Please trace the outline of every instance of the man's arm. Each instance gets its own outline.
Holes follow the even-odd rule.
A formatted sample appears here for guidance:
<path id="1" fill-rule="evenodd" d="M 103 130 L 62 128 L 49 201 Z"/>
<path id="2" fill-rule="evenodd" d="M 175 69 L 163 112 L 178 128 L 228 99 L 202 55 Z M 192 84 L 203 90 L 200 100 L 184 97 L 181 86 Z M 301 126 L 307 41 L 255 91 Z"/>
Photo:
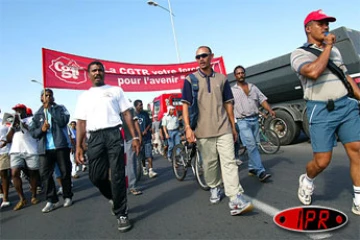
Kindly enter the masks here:
<path id="1" fill-rule="evenodd" d="M 272 109 L 271 107 L 265 99 L 261 104 L 261 105 L 265 110 L 269 112 L 272 117 L 275 117 L 276 114 L 275 113 Z"/>
<path id="2" fill-rule="evenodd" d="M 232 101 L 228 101 L 223 104 L 225 109 L 231 125 L 234 139 L 234 143 L 237 139 L 237 133 L 235 125 L 235 119 L 233 109 L 233 105 Z"/>
<path id="3" fill-rule="evenodd" d="M 140 151 L 140 141 L 139 137 L 136 137 L 134 124 L 133 119 L 133 117 L 129 109 L 125 110 L 127 111 L 122 112 L 123 119 L 124 119 L 127 125 L 131 135 L 133 139 L 132 144 L 133 151 L 138 155 Z M 137 140 L 139 141 L 136 141 Z"/>
<path id="4" fill-rule="evenodd" d="M 325 37 L 324 41 L 326 44 L 324 48 L 322 53 L 320 55 L 314 62 L 306 64 L 300 69 L 300 74 L 308 78 L 313 80 L 317 80 L 322 73 L 324 72 L 327 67 L 328 62 L 330 57 L 331 50 L 336 39 L 335 40 L 335 35 L 334 35 L 330 33 Z"/>
<path id="5" fill-rule="evenodd" d="M 48 110 L 52 117 L 52 121 L 58 125 L 60 127 L 66 127 L 70 119 L 70 115 L 65 106 L 56 104 L 54 105 L 52 105 Z"/>
<path id="6" fill-rule="evenodd" d="M 141 144 L 142 140 L 142 136 L 140 126 L 137 118 L 135 121 L 134 119 L 134 123 L 135 129 L 139 138 Z"/>
<path id="7" fill-rule="evenodd" d="M 86 134 L 86 120 L 77 120 L 77 124 L 76 139 L 76 161 L 80 164 L 84 164 L 85 159 L 84 156 L 83 142 L 85 138 Z"/>

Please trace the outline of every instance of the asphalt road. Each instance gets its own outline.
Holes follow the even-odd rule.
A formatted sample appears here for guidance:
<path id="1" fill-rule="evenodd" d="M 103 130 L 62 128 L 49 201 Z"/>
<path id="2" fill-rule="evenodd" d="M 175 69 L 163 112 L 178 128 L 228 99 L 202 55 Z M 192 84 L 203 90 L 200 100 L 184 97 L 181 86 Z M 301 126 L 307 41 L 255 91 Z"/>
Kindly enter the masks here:
<path id="1" fill-rule="evenodd" d="M 331 165 L 315 181 L 316 188 L 313 197 L 313 204 L 334 208 L 343 212 L 348 216 L 349 220 L 346 226 L 340 229 L 326 233 L 308 234 L 287 231 L 276 226 L 273 222 L 273 217 L 278 211 L 291 207 L 300 206 L 297 196 L 298 178 L 304 171 L 306 163 L 311 157 L 311 146 L 306 142 L 281 147 L 279 153 L 272 155 L 262 155 L 264 165 L 273 176 L 269 182 L 261 183 L 254 177 L 247 176 L 247 170 L 245 166 L 240 167 L 240 179 L 247 197 L 253 201 L 255 208 L 253 212 L 238 216 L 231 216 L 228 207 L 228 199 L 224 198 L 218 205 L 209 204 L 209 192 L 204 191 L 199 188 L 191 171 L 182 183 L 174 178 L 170 163 L 159 156 L 154 157 L 155 170 L 160 174 L 154 179 L 142 178 L 139 185 L 145 194 L 137 196 L 128 195 L 129 215 L 134 224 L 133 229 L 126 233 L 118 232 L 116 218 L 110 214 L 110 206 L 108 202 L 90 182 L 86 173 L 81 173 L 81 178 L 74 181 L 74 205 L 68 208 L 61 207 L 50 213 L 44 214 L 40 211 L 45 204 L 45 200 L 34 206 L 29 205 L 25 208 L 16 212 L 9 208 L 1 210 L 0 239 L 7 239 L 360 239 L 360 217 L 351 213 L 352 195 L 353 189 L 349 174 L 349 162 L 342 146 L 335 148 Z M 10 196 L 10 200 L 14 205 L 18 200 L 16 193 L 12 187 Z M 28 186 L 25 182 L 24 186 L 30 199 Z"/>

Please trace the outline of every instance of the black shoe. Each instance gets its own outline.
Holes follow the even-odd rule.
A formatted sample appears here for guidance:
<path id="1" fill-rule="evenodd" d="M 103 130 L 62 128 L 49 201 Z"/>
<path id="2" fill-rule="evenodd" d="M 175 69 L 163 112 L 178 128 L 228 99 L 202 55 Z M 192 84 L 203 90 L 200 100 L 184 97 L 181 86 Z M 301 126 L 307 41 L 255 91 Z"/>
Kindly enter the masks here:
<path id="1" fill-rule="evenodd" d="M 260 173 L 259 178 L 260 181 L 263 182 L 267 179 L 271 177 L 271 174 L 267 173 L 264 171 Z"/>
<path id="2" fill-rule="evenodd" d="M 252 169 L 248 171 L 248 175 L 251 176 L 256 176 L 257 174 L 256 175 L 256 170 Z"/>
<path id="3" fill-rule="evenodd" d="M 129 218 L 126 216 L 120 216 L 118 219 L 118 230 L 121 232 L 125 232 L 131 229 L 132 228 L 132 224 L 130 222 Z"/>

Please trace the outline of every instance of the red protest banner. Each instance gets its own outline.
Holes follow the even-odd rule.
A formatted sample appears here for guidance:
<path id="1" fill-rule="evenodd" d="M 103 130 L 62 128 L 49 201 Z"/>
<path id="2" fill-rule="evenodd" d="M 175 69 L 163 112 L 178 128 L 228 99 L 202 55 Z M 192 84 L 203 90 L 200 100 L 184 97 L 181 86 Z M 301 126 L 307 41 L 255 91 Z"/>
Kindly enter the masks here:
<path id="1" fill-rule="evenodd" d="M 178 89 L 182 88 L 185 76 L 197 69 L 197 62 L 175 64 L 159 65 L 135 64 L 126 63 L 102 60 L 65 53 L 43 48 L 42 50 L 43 62 L 44 87 L 54 88 L 69 89 L 85 90 L 89 89 L 92 85 L 91 81 L 88 77 L 86 68 L 89 63 L 95 60 L 101 61 L 104 65 L 106 74 L 105 83 L 109 85 L 120 86 L 126 92 L 157 91 Z M 212 64 L 214 71 L 226 74 L 224 62 L 222 57 L 213 58 Z"/>

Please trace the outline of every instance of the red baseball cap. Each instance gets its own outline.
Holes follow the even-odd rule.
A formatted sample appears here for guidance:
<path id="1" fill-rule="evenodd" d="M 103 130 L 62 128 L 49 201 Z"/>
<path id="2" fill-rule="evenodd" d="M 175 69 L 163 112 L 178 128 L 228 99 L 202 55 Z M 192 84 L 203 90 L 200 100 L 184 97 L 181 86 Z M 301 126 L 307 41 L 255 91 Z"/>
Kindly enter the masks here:
<path id="1" fill-rule="evenodd" d="M 29 115 L 33 115 L 32 110 L 31 108 L 26 108 L 26 114 Z"/>
<path id="2" fill-rule="evenodd" d="M 310 21 L 314 21 L 327 20 L 329 22 L 335 22 L 336 20 L 336 18 L 334 17 L 328 16 L 320 9 L 316 11 L 314 11 L 308 14 L 304 21 L 304 26 L 310 22 Z"/>
<path id="3" fill-rule="evenodd" d="M 16 105 L 12 108 L 13 110 L 18 109 L 26 109 L 27 107 L 23 104 L 18 104 Z"/>

